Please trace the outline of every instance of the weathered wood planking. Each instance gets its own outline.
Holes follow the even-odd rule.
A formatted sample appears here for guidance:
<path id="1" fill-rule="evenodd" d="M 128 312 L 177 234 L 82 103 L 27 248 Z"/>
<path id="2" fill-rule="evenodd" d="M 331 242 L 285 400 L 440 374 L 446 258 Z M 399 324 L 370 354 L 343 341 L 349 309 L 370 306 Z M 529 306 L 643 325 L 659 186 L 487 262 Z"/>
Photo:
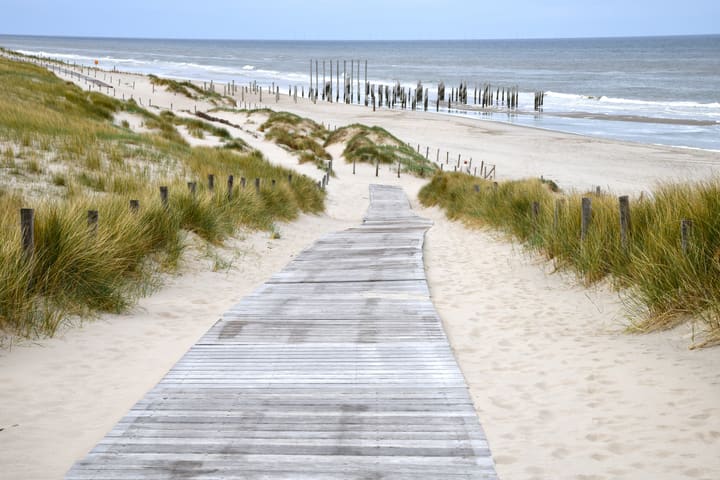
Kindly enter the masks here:
<path id="1" fill-rule="evenodd" d="M 160 479 L 183 478 L 222 479 L 396 479 L 495 479 L 494 463 L 464 382 L 429 296 L 422 259 L 423 237 L 431 222 L 414 215 L 402 190 L 395 187 L 371 186 L 369 210 L 362 226 L 324 237 L 222 317 L 88 455 L 71 469 L 66 479 Z"/>

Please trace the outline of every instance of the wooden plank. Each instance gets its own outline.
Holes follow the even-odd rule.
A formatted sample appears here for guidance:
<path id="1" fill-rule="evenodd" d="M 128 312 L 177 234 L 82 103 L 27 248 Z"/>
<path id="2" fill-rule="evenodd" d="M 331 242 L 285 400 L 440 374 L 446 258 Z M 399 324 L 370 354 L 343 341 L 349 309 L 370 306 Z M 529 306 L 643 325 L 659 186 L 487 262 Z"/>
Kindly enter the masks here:
<path id="1" fill-rule="evenodd" d="M 432 223 L 415 215 L 400 188 L 371 185 L 370 204 L 363 225 L 323 237 L 240 303 L 232 307 L 134 407 L 91 452 L 68 472 L 67 479 L 164 479 L 168 478 L 319 479 L 496 479 L 492 457 L 461 374 L 429 296 L 422 257 L 423 236 Z"/>

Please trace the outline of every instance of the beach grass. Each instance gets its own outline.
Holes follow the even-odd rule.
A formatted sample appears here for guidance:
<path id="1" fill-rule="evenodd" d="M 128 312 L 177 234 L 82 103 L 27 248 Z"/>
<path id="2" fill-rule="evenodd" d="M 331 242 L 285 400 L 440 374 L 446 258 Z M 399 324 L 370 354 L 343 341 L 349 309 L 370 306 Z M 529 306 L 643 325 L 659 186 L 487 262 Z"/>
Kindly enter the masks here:
<path id="1" fill-rule="evenodd" d="M 236 101 L 228 96 L 224 96 L 212 89 L 205 89 L 187 80 L 182 81 L 159 77 L 149 74 L 148 77 L 153 85 L 164 87 L 167 91 L 182 95 L 188 98 L 198 100 L 207 100 L 216 105 L 220 105 L 226 103 L 236 107 Z"/>
<path id="2" fill-rule="evenodd" d="M 267 119 L 259 128 L 260 132 L 265 132 L 265 138 L 285 147 L 291 151 L 298 154 L 300 163 L 312 162 L 321 169 L 325 168 L 326 161 L 333 158 L 325 149 L 323 144 L 329 133 L 323 126 L 309 119 L 287 112 L 280 112 L 270 111 Z"/>
<path id="3" fill-rule="evenodd" d="M 537 179 L 529 179 L 496 183 L 461 174 L 439 173 L 420 192 L 420 200 L 425 206 L 437 205 L 444 208 L 449 218 L 460 220 L 471 226 L 486 226 L 506 232 L 553 261 L 557 268 L 574 270 L 585 285 L 609 278 L 614 286 L 622 291 L 631 321 L 629 331 L 642 332 L 671 328 L 688 321 L 696 322 L 704 327 L 704 333 L 694 342 L 695 347 L 720 344 L 720 215 L 720 179 L 715 178 L 703 182 L 660 185 L 651 197 L 629 199 L 630 227 L 626 242 L 621 241 L 618 197 L 601 193 L 565 193 L 553 191 L 551 183 Z M 583 197 L 591 199 L 591 218 L 585 239 L 581 239 L 581 210 Z M 686 249 L 681 244 L 681 220 L 692 220 L 692 225 Z M 533 210 L 534 201 L 538 204 L 537 216 Z"/>
<path id="4" fill-rule="evenodd" d="M 87 318 L 101 312 L 122 312 L 157 285 L 157 272 L 174 270 L 181 260 L 187 236 L 192 233 L 209 244 L 219 244 L 240 228 L 263 229 L 270 235 L 276 231 L 276 222 L 295 219 L 301 212 L 321 212 L 324 208 L 324 195 L 311 179 L 296 174 L 288 181 L 291 170 L 274 166 L 223 129 L 199 120 L 176 116 L 169 112 L 154 114 L 129 101 L 125 102 L 83 90 L 34 65 L 0 58 L 0 259 L 0 330 L 24 336 L 52 335 L 61 324 L 74 317 Z M 34 246 L 31 256 L 22 250 L 18 215 L 21 208 L 35 209 Z M 218 136 L 227 148 L 191 147 L 177 131 L 181 124 L 191 133 Z M 115 120 L 118 115 L 134 115 L 142 122 L 144 134 L 131 130 L 129 122 Z M 88 225 L 88 210 L 99 211 L 97 229 Z M 169 193 L 167 205 L 161 203 L 159 186 L 167 186 Z M 226 179 L 232 174 L 237 181 L 228 193 Z M 211 173 L 218 180 L 211 191 L 207 178 Z M 262 183 L 258 192 L 250 183 L 257 177 Z M 138 211 L 130 208 L 130 199 L 139 201 Z M 194 195 L 188 188 L 188 181 L 197 183 Z M 239 186 L 241 176 L 249 180 L 245 189 Z"/>
<path id="5" fill-rule="evenodd" d="M 343 155 L 347 163 L 358 162 L 389 164 L 400 164 L 405 171 L 417 175 L 429 174 L 436 169 L 435 165 L 413 149 L 383 128 L 376 126 L 371 127 L 359 124 L 353 124 L 348 126 L 337 129 L 329 135 L 325 143 L 326 147 L 333 144 L 342 142 L 346 144 Z"/>

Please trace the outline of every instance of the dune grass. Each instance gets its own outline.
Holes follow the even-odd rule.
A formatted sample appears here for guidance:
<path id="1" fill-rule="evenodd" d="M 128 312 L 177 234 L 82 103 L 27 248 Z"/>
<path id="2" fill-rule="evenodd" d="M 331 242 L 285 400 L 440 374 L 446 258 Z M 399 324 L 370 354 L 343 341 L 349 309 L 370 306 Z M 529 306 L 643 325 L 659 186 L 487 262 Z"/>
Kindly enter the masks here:
<path id="1" fill-rule="evenodd" d="M 266 121 L 259 127 L 260 131 L 265 132 L 265 138 L 285 147 L 299 155 L 300 163 L 312 162 L 320 168 L 324 170 L 326 161 L 333 157 L 323 148 L 323 143 L 328 134 L 327 130 L 322 126 L 311 120 L 288 112 L 277 112 L 271 111 Z"/>
<path id="2" fill-rule="evenodd" d="M 354 161 L 372 163 L 379 162 L 383 164 L 401 164 L 405 171 L 417 175 L 424 175 L 433 172 L 436 168 L 434 164 L 383 128 L 375 126 L 371 127 L 359 124 L 353 124 L 339 129 L 328 136 L 324 146 L 328 146 L 335 143 L 346 142 L 346 146 L 343 152 L 346 161 L 351 163 Z"/>
<path id="3" fill-rule="evenodd" d="M 585 284 L 591 284 L 607 277 L 625 293 L 632 323 L 629 330 L 641 332 L 670 328 L 687 321 L 699 321 L 706 331 L 694 346 L 720 345 L 720 214 L 720 178 L 689 184 L 669 184 L 660 186 L 651 198 L 630 199 L 631 227 L 626 245 L 621 243 L 618 198 L 603 194 L 555 193 L 547 182 L 536 179 L 502 182 L 497 184 L 460 174 L 445 173 L 435 175 L 430 183 L 422 189 L 419 196 L 424 205 L 438 205 L 445 209 L 449 218 L 461 220 L 471 225 L 496 228 L 508 233 L 555 262 L 558 268 L 574 270 Z M 592 210 L 591 222 L 585 240 L 580 240 L 582 196 L 590 198 Z M 688 250 L 682 251 L 680 238 L 680 224 L 683 219 L 692 220 L 693 226 Z M 536 218 L 533 213 L 533 202 L 539 202 L 539 213 Z"/>
<path id="4" fill-rule="evenodd" d="M 294 219 L 301 212 L 318 212 L 324 209 L 324 195 L 310 179 L 297 175 L 288 183 L 289 170 L 270 165 L 259 152 L 236 152 L 233 144 L 246 149 L 240 141 L 236 143 L 225 129 L 164 112 L 156 116 L 131 101 L 123 102 L 95 93 L 86 92 L 38 67 L 0 57 L 0 146 L 4 145 L 0 170 L 0 330 L 25 336 L 50 335 L 71 316 L 90 317 L 99 312 L 121 312 L 157 285 L 157 272 L 175 268 L 181 258 L 187 233 L 192 232 L 210 244 L 219 244 L 240 227 L 275 231 L 275 222 Z M 192 148 L 175 129 L 177 124 L 222 138 L 233 148 Z M 30 259 L 21 251 L 19 209 L 26 207 L 35 209 L 35 248 Z M 115 115 L 122 111 L 141 116 L 148 133 L 132 132 L 127 123 L 114 124 Z M 88 228 L 87 210 L 99 211 L 97 232 Z M 169 187 L 168 207 L 161 205 L 158 187 L 162 185 Z M 236 180 L 230 196 L 227 191 L 226 180 L 232 174 Z M 212 192 L 206 182 L 209 174 L 215 175 L 216 185 Z M 262 187 L 258 193 L 250 183 L 260 177 Z M 130 210 L 130 199 L 139 200 L 139 211 Z M 198 182 L 194 196 L 187 187 L 189 181 Z M 240 177 L 248 178 L 248 188 L 240 188 Z M 17 168 L 17 177 L 7 174 Z"/>
<path id="5" fill-rule="evenodd" d="M 224 96 L 211 89 L 206 90 L 195 84 L 189 81 L 180 81 L 167 78 L 161 78 L 149 73 L 148 77 L 153 85 L 164 87 L 168 91 L 174 93 L 179 94 L 191 99 L 204 99 L 209 100 L 216 105 L 221 102 L 226 102 L 236 107 L 236 101 L 230 97 Z"/>

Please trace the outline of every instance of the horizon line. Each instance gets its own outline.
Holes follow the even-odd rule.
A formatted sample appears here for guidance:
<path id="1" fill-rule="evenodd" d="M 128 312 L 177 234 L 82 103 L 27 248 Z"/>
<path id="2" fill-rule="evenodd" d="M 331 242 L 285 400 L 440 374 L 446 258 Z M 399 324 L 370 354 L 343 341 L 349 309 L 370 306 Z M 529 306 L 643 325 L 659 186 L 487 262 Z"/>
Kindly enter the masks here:
<path id="1" fill-rule="evenodd" d="M 252 41 L 285 42 L 289 41 L 306 43 L 319 42 L 366 42 L 370 43 L 391 42 L 431 42 L 492 41 L 515 41 L 538 40 L 589 40 L 622 39 L 660 38 L 697 37 L 705 37 L 720 36 L 720 32 L 714 33 L 670 34 L 632 35 L 588 36 L 528 37 L 503 38 L 499 37 L 493 38 L 446 38 L 424 39 L 417 38 L 397 39 L 342 39 L 338 38 L 318 39 L 274 38 L 227 38 L 173 37 L 148 37 L 140 36 L 136 37 L 114 36 L 74 35 L 58 35 L 11 33 L 0 33 L 0 37 L 26 37 L 49 38 L 87 39 L 118 40 L 163 40 L 208 41 Z"/>

